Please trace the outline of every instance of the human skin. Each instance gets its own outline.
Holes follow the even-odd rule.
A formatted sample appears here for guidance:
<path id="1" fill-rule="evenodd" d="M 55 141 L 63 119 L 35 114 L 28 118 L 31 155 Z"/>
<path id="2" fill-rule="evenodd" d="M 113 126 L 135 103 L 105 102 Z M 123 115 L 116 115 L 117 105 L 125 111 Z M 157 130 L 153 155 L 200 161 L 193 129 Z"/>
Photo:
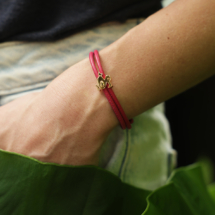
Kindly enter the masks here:
<path id="1" fill-rule="evenodd" d="M 106 74 L 111 76 L 114 91 L 128 118 L 132 118 L 160 103 L 192 87 L 215 74 L 215 18 L 214 14 L 215 6 L 215 1 L 209 0 L 202 1 L 198 0 L 176 0 L 174 3 L 147 18 L 144 22 L 128 31 L 124 36 L 99 52 L 101 63 Z M 117 119 L 103 92 L 99 92 L 96 86 L 96 81 L 88 57 L 69 68 L 49 84 L 44 91 L 24 96 L 5 105 L 0 108 L 0 149 L 28 155 L 44 162 L 51 162 L 63 164 L 80 165 L 92 164 L 97 165 L 99 153 L 103 143 L 109 134 L 118 124 Z"/>

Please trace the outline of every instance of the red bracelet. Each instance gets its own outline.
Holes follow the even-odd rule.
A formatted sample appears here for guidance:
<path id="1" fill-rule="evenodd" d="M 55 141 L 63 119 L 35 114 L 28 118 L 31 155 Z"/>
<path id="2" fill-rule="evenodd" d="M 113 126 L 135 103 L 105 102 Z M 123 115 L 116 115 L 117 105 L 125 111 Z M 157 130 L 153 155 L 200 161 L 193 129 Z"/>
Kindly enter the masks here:
<path id="1" fill-rule="evenodd" d="M 122 129 L 126 129 L 126 127 L 129 129 L 131 129 L 131 123 L 133 123 L 133 119 L 128 120 L 128 119 L 124 111 L 114 93 L 112 89 L 113 85 L 109 82 L 111 81 L 111 77 L 109 75 L 105 75 L 100 62 L 99 54 L 97 50 L 95 50 L 94 53 L 92 52 L 89 53 L 89 58 L 92 68 L 97 79 L 98 85 L 95 86 L 100 90 L 103 90 L 115 114 L 119 121 L 122 128 Z M 94 63 L 94 54 L 96 59 L 96 60 L 99 70 L 99 72 L 98 72 Z"/>

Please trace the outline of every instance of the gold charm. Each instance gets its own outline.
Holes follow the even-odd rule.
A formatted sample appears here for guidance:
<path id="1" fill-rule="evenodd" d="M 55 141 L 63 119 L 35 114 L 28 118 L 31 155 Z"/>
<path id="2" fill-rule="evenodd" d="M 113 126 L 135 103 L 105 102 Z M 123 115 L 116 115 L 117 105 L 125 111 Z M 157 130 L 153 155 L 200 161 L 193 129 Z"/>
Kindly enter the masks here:
<path id="1" fill-rule="evenodd" d="M 113 87 L 111 83 L 110 84 L 111 79 L 112 78 L 108 75 L 105 76 L 105 79 L 103 78 L 101 73 L 99 71 L 99 75 L 97 79 L 98 83 L 99 84 L 95 86 L 100 90 L 105 89 L 105 88 L 108 82 L 108 88 L 112 88 Z"/>

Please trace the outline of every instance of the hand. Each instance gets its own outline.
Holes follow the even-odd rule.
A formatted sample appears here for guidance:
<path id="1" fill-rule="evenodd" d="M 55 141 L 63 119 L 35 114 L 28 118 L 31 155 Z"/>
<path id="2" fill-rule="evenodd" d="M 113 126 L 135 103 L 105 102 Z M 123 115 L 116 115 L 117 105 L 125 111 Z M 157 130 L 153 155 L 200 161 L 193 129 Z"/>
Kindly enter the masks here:
<path id="1" fill-rule="evenodd" d="M 105 96 L 98 91 L 95 86 L 96 80 L 90 66 L 88 59 L 86 59 L 71 67 L 57 78 L 43 91 L 39 93 L 32 93 L 15 100 L 1 107 L 0 108 L 0 148 L 4 150 L 18 153 L 30 156 L 44 162 L 52 162 L 61 164 L 82 165 L 90 164 L 97 165 L 99 152 L 102 144 L 110 132 L 118 122 Z"/>

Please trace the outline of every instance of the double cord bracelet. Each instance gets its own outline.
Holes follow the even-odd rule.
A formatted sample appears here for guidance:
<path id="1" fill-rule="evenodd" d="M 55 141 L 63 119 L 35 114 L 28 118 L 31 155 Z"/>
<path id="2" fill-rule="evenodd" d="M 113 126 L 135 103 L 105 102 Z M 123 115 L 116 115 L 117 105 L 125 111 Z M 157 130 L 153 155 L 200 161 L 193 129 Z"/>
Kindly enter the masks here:
<path id="1" fill-rule="evenodd" d="M 96 87 L 100 90 L 103 90 L 105 95 L 107 98 L 114 112 L 120 123 L 122 129 L 127 129 L 125 128 L 131 129 L 131 123 L 133 123 L 133 119 L 128 120 L 128 119 L 124 111 L 114 93 L 112 89 L 111 78 L 109 75 L 105 75 L 100 62 L 99 54 L 97 50 L 94 50 L 94 52 L 90 52 L 89 54 L 89 58 L 92 68 L 97 79 L 97 83 Z M 99 73 L 94 63 L 94 54 L 99 69 Z"/>

